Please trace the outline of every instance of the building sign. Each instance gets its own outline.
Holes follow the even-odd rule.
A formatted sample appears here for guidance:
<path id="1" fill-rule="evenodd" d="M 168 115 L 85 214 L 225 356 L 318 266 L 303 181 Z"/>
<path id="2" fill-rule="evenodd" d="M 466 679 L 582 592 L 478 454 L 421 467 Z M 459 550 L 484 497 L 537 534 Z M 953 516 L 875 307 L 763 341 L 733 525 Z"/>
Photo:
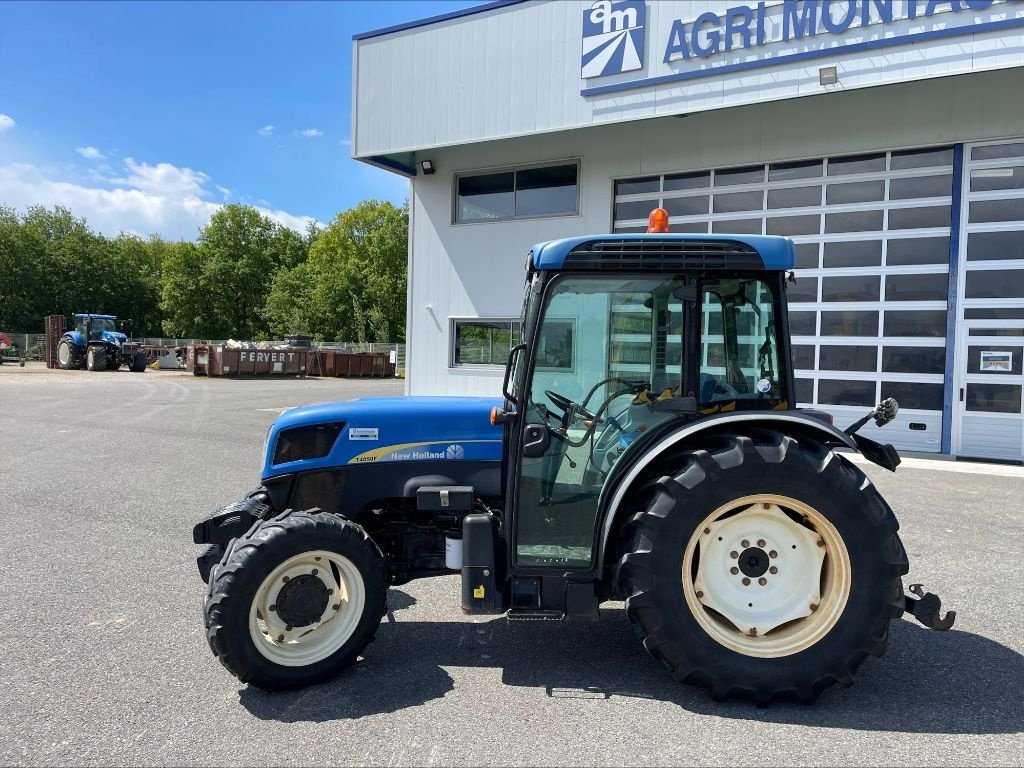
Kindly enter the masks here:
<path id="1" fill-rule="evenodd" d="M 980 352 L 980 370 L 983 372 L 992 372 L 1011 373 L 1013 369 L 1012 366 L 1012 352 L 1000 350 L 998 351 L 990 351 L 984 350 Z"/>
<path id="2" fill-rule="evenodd" d="M 585 86 L 581 92 L 584 96 L 674 82 L 809 59 L 900 45 L 921 41 L 1024 26 L 1024 17 L 1011 13 L 1004 18 L 979 22 L 974 15 L 1002 5 L 1024 7 L 1024 0 L 786 0 L 761 2 L 731 5 L 709 1 L 710 8 L 693 19 L 655 17 L 650 34 L 651 46 L 658 51 L 647 68 L 648 78 Z M 643 40 L 646 9 L 640 0 L 603 0 L 583 9 L 583 79 L 593 79 L 644 68 Z"/>
<path id="3" fill-rule="evenodd" d="M 583 19 L 582 79 L 598 77 L 641 69 L 644 61 L 644 33 L 646 9 L 644 0 L 597 0 L 589 9 L 585 9 Z"/>

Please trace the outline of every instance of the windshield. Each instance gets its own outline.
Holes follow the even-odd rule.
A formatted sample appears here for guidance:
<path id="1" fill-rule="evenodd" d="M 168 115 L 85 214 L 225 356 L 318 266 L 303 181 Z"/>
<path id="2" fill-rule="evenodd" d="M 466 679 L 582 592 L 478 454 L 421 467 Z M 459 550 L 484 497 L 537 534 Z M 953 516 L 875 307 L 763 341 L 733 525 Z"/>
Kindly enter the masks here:
<path id="1" fill-rule="evenodd" d="M 102 332 L 107 331 L 116 331 L 116 323 L 113 319 L 95 318 L 89 319 L 89 336 L 90 340 L 95 340 L 99 338 Z"/>

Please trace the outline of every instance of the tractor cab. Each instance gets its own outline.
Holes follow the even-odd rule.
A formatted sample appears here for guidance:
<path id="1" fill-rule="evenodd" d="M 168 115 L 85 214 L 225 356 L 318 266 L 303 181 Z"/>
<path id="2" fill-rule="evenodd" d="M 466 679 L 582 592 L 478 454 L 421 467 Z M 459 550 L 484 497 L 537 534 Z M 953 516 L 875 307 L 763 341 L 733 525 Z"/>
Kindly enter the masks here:
<path id="1" fill-rule="evenodd" d="M 785 278 L 793 259 L 789 241 L 773 238 L 704 237 L 660 234 L 575 239 L 543 244 L 532 251 L 524 313 L 524 343 L 513 352 L 509 399 L 522 431 L 513 430 L 515 473 L 510 495 L 516 499 L 515 565 L 589 569 L 595 564 L 595 528 L 602 494 L 621 462 L 642 451 L 665 430 L 712 414 L 789 409 L 792 383 L 785 325 Z"/>
<path id="2" fill-rule="evenodd" d="M 75 328 L 81 334 L 83 338 L 90 342 L 104 341 L 103 333 L 118 334 L 117 319 L 112 316 L 90 315 L 75 315 Z"/>

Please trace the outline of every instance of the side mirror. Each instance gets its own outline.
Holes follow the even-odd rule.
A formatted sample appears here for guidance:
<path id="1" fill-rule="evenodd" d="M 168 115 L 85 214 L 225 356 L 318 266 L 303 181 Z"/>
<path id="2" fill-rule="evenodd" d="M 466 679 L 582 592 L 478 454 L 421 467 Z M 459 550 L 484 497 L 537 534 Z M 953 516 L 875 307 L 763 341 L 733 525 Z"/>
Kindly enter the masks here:
<path id="1" fill-rule="evenodd" d="M 507 359 L 502 388 L 502 392 L 506 399 L 510 402 L 518 405 L 516 398 L 512 396 L 509 389 L 510 381 L 519 353 L 526 347 L 525 343 L 514 346 L 510 351 Z"/>
<path id="2" fill-rule="evenodd" d="M 527 424 L 524 429 L 523 444 L 522 452 L 525 457 L 534 458 L 538 458 L 544 455 L 550 444 L 550 434 L 547 425 L 531 424 Z"/>

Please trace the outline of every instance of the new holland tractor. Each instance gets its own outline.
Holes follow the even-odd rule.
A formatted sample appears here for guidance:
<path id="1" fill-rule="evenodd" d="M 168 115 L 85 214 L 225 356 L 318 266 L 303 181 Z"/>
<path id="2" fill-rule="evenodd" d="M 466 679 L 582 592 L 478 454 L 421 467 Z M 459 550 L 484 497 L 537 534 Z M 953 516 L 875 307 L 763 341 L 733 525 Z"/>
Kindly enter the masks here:
<path id="1" fill-rule="evenodd" d="M 461 572 L 461 609 L 470 615 L 507 614 L 508 620 L 597 620 L 602 602 L 619 600 L 648 653 L 661 660 L 679 681 L 708 687 L 716 699 L 739 695 L 765 705 L 776 697 L 811 701 L 835 682 L 848 685 L 864 659 L 884 651 L 891 621 L 907 611 L 934 629 L 948 629 L 955 614 L 940 615 L 940 599 L 915 584 L 905 596 L 902 579 L 910 567 L 893 512 L 849 454 L 857 452 L 891 471 L 900 463 L 895 450 L 856 433 L 870 418 L 882 426 L 896 415 L 897 403 L 886 400 L 845 431 L 834 426 L 828 414 L 795 408 L 786 294 L 795 249 L 787 238 L 668 233 L 659 208 L 651 234 L 578 237 L 536 245 L 527 257 L 521 343 L 510 349 L 501 397 L 371 397 L 299 407 L 284 413 L 268 429 L 259 488 L 195 525 L 199 572 L 208 585 L 204 606 L 206 637 L 216 658 L 241 681 L 268 689 L 302 686 L 326 679 L 355 662 L 382 622 L 389 587 L 421 578 Z"/>
<path id="2" fill-rule="evenodd" d="M 57 362 L 62 369 L 74 369 L 85 368 L 91 371 L 115 370 L 126 364 L 132 372 L 145 372 L 147 357 L 140 343 L 129 341 L 125 333 L 118 330 L 118 322 L 116 316 L 93 314 L 74 314 L 74 327 L 63 334 L 57 346 Z"/>

